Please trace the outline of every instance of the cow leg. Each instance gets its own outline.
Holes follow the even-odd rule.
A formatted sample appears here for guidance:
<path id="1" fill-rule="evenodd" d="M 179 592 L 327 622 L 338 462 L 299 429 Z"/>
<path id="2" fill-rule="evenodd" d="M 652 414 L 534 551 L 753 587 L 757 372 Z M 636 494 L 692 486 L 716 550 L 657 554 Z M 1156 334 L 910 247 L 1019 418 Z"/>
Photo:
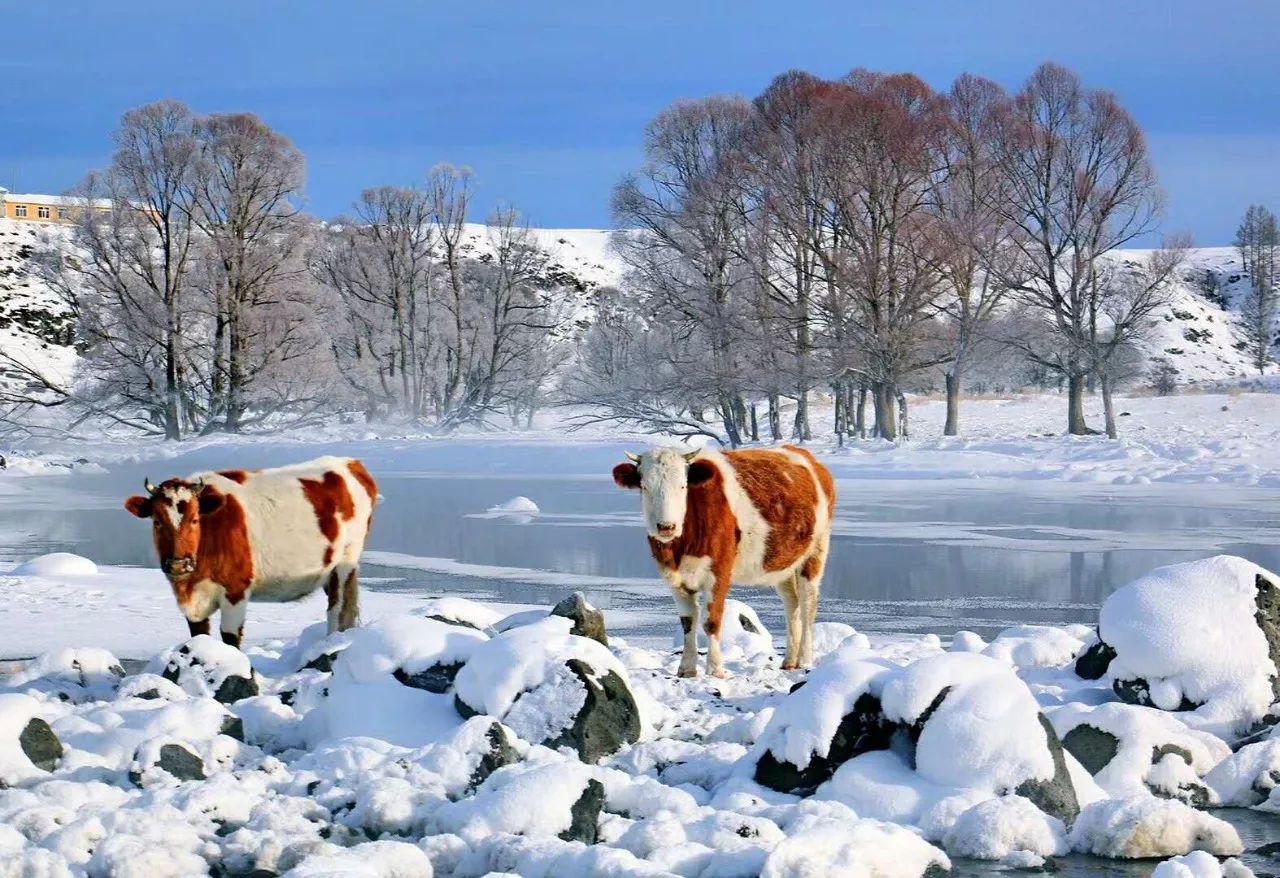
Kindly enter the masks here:
<path id="1" fill-rule="evenodd" d="M 209 634 L 211 628 L 209 619 L 197 621 L 187 620 L 191 637 Z"/>
<path id="2" fill-rule="evenodd" d="M 342 585 L 337 568 L 330 572 L 324 587 L 327 600 L 327 611 L 326 615 L 327 627 L 327 634 L 334 634 L 338 629 L 342 596 Z"/>
<path id="3" fill-rule="evenodd" d="M 801 605 L 801 596 L 798 572 L 777 585 L 776 590 L 782 600 L 787 632 L 787 644 L 786 653 L 782 666 L 782 670 L 796 670 L 800 663 L 800 643 L 802 627 L 803 609 Z"/>
<path id="4" fill-rule="evenodd" d="M 341 606 L 338 621 L 338 630 L 345 631 L 357 625 L 359 620 L 358 571 L 357 567 L 351 567 L 342 583 L 342 591 Z"/>
<path id="5" fill-rule="evenodd" d="M 244 623 L 246 619 L 248 599 L 246 594 L 238 601 L 234 603 L 223 601 L 220 606 L 220 631 L 223 642 L 237 648 L 241 647 Z"/>
<path id="6" fill-rule="evenodd" d="M 683 634 L 683 645 L 681 661 L 677 672 L 679 677 L 696 677 L 698 673 L 697 664 L 697 639 L 696 630 L 699 613 L 698 592 L 689 590 L 682 584 L 672 584 L 672 592 L 678 608 Z"/>
<path id="7" fill-rule="evenodd" d="M 820 539 L 818 548 L 803 564 L 800 570 L 799 582 L 804 599 L 803 617 L 802 621 L 803 627 L 800 650 L 800 662 L 802 667 L 811 667 L 814 661 L 813 650 L 813 629 L 816 621 L 822 576 L 824 572 L 830 537 L 827 535 Z"/>
<path id="8" fill-rule="evenodd" d="M 708 603 L 708 611 L 705 627 L 708 640 L 707 671 L 709 675 L 721 678 L 726 676 L 722 660 L 720 640 L 725 601 L 729 592 L 731 584 L 730 574 L 717 574 L 713 588 L 710 593 Z"/>

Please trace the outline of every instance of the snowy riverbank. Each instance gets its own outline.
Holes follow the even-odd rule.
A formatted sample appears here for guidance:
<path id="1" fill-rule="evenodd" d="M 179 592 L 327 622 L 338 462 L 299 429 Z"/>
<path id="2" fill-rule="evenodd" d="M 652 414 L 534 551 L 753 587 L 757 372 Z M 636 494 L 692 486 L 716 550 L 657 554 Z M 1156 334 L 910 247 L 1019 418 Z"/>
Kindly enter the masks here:
<path id="1" fill-rule="evenodd" d="M 1280 645 L 1280 599 L 1271 574 L 1243 561 L 1222 559 L 1163 569 L 1114 594 L 1103 611 L 1102 641 L 1087 627 L 1017 626 L 986 642 L 971 633 L 871 641 L 845 624 L 824 622 L 817 632 L 818 665 L 812 672 L 782 672 L 773 638 L 748 606 L 734 601 L 725 618 L 729 679 L 677 679 L 675 650 L 600 638 L 599 616 L 569 602 L 564 617 L 461 600 L 369 601 L 361 628 L 324 638 L 323 627 L 255 607 L 252 623 L 276 634 L 243 654 L 206 636 L 157 650 L 144 672 L 125 677 L 112 654 L 102 649 L 56 648 L 0 684 L 0 850 L 12 874 L 115 876 L 480 876 L 495 870 L 534 876 L 795 876 L 825 874 L 917 878 L 983 860 L 1018 868 L 1084 868 L 1207 851 L 1157 874 L 1246 875 L 1245 866 L 1213 856 L 1266 862 L 1257 845 L 1280 837 L 1246 838 L 1212 809 L 1226 805 L 1280 812 L 1280 738 L 1273 734 L 1272 678 Z M 131 593 L 120 571 L 92 572 L 66 558 L 10 574 L 64 587 Z M 119 605 L 95 617 L 98 625 L 134 625 Z M 49 624 L 64 644 L 84 630 Z"/>

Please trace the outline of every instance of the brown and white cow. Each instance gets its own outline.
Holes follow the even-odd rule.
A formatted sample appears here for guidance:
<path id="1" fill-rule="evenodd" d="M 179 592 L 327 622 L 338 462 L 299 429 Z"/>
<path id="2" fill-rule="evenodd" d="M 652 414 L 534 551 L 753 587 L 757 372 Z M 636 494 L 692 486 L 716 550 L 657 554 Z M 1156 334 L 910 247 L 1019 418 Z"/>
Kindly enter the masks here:
<path id="1" fill-rule="evenodd" d="M 137 517 L 152 519 L 155 550 L 192 635 L 209 633 L 212 613 L 220 611 L 220 629 L 223 642 L 240 647 L 248 599 L 269 602 L 294 601 L 324 586 L 328 600 L 328 632 L 350 628 L 358 621 L 358 563 L 370 528 L 377 486 L 359 459 L 324 457 L 307 462 L 273 469 L 207 472 L 166 480 L 157 486 L 146 480 L 147 496 L 129 496 L 124 507 Z"/>
<path id="2" fill-rule="evenodd" d="M 787 651 L 783 667 L 788 670 L 812 665 L 812 629 L 816 616 L 821 579 L 828 551 L 835 494 L 831 473 L 806 450 L 791 445 L 774 450 L 712 451 L 681 452 L 671 448 L 656 448 L 638 455 L 627 452 L 630 462 L 617 465 L 612 474 L 618 486 L 641 490 L 650 549 L 677 602 L 685 637 L 679 676 L 697 676 L 696 629 L 700 595 L 706 595 L 707 673 L 724 677 L 719 638 L 724 604 L 732 583 L 775 587 L 783 601 L 787 625 Z"/>

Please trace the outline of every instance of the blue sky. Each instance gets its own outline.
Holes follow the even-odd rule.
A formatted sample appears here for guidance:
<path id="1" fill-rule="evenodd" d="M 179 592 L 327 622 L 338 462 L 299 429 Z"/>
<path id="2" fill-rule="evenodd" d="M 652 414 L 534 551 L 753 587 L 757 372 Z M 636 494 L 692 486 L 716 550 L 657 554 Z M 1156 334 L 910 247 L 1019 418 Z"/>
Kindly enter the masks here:
<path id="1" fill-rule="evenodd" d="M 990 0 L 788 2 L 486 2 L 266 0 L 73 2 L 0 4 L 0 132 L 0 185 L 23 191 L 62 191 L 109 157 L 109 133 L 125 109 L 163 97 L 181 98 L 199 111 L 251 110 L 292 137 L 309 157 L 308 208 L 323 217 L 340 213 L 365 186 L 416 181 L 436 162 L 449 161 L 474 168 L 480 214 L 499 201 L 520 207 L 538 226 L 606 226 L 609 189 L 638 160 L 641 129 L 653 114 L 674 99 L 726 91 L 754 95 L 778 72 L 797 67 L 833 77 L 855 67 L 916 73 L 939 88 L 967 69 L 1014 87 L 1043 59 L 1077 68 L 1088 84 L 1112 88 L 1146 128 L 1168 200 L 1166 230 L 1190 230 L 1203 245 L 1229 243 L 1239 216 L 1252 200 L 1280 209 L 1280 54 L 1274 50 L 1280 7 L 1274 0 L 1001 2 Z"/>

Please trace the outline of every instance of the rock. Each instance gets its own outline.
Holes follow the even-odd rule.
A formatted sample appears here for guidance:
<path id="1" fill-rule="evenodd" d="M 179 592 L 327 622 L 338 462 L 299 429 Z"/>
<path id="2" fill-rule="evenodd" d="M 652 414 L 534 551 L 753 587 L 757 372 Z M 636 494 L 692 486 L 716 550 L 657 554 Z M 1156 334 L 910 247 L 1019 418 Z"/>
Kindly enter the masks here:
<path id="1" fill-rule="evenodd" d="M 331 673 L 333 669 L 333 664 L 334 660 L 341 651 L 341 649 L 323 652 L 305 663 L 299 670 L 314 670 L 326 673 Z"/>
<path id="2" fill-rule="evenodd" d="M 590 845 L 596 844 L 598 837 L 598 821 L 605 799 L 605 793 L 603 785 L 595 779 L 589 779 L 583 792 L 571 809 L 572 822 L 569 829 L 559 834 L 559 838 L 565 841 L 577 841 Z"/>
<path id="3" fill-rule="evenodd" d="M 398 667 L 393 673 L 394 678 L 404 685 L 438 694 L 446 693 L 452 688 L 453 682 L 464 663 L 460 662 L 434 664 L 424 670 L 409 673 Z"/>
<path id="4" fill-rule="evenodd" d="M 762 785 L 778 791 L 800 795 L 809 795 L 830 778 L 841 764 L 864 752 L 887 749 L 895 732 L 901 729 L 899 725 L 886 720 L 883 715 L 880 699 L 867 692 L 857 699 L 852 710 L 842 719 L 830 744 L 827 757 L 813 755 L 805 769 L 798 769 L 794 764 L 777 758 L 770 750 L 766 750 L 757 764 L 754 779 Z"/>
<path id="5" fill-rule="evenodd" d="M 1061 740 L 1062 746 L 1075 757 L 1091 775 L 1096 775 L 1106 767 L 1119 751 L 1119 739 L 1114 735 L 1088 724 L 1081 724 L 1071 729 Z"/>
<path id="6" fill-rule="evenodd" d="M 19 746 L 29 760 L 37 767 L 46 771 L 54 771 L 63 754 L 63 749 L 61 743 L 47 722 L 41 718 L 32 717 L 19 735 Z"/>
<path id="7" fill-rule="evenodd" d="M 469 780 L 469 787 L 473 789 L 477 787 L 495 771 L 504 766 L 514 764 L 520 760 L 520 756 L 514 747 L 505 729 L 500 723 L 494 722 L 486 733 L 486 737 L 489 743 L 489 749 L 483 754 Z"/>
<path id="8" fill-rule="evenodd" d="M 612 670 L 601 676 L 598 685 L 592 668 L 580 659 L 570 659 L 565 666 L 576 675 L 586 689 L 586 700 L 571 726 L 556 738 L 545 742 L 550 747 L 571 746 L 585 763 L 594 763 L 605 756 L 613 754 L 626 745 L 639 740 L 641 729 L 638 707 L 626 682 Z"/>
<path id="9" fill-rule="evenodd" d="M 1075 673 L 1083 679 L 1094 680 L 1101 679 L 1106 673 L 1111 662 L 1116 656 L 1115 650 L 1100 639 L 1098 642 L 1088 647 L 1077 657 L 1075 665 Z"/>
<path id="10" fill-rule="evenodd" d="M 1080 813 L 1079 802 L 1065 760 L 1063 746 L 1048 719 L 1041 713 L 1039 717 L 1054 764 L 1054 777 L 1048 780 L 1030 779 L 1019 784 L 1015 789 L 1016 793 L 1028 799 L 1044 812 L 1061 820 L 1069 827 Z"/>
<path id="11" fill-rule="evenodd" d="M 567 618 L 573 621 L 572 634 L 590 638 L 608 647 L 608 641 L 604 616 L 602 612 L 587 602 L 582 592 L 576 592 L 557 603 L 551 610 L 551 615 Z"/>
<path id="12" fill-rule="evenodd" d="M 241 651 L 207 635 L 198 635 L 176 648 L 160 655 L 153 662 L 153 667 L 163 678 L 179 685 L 188 693 L 200 697 L 211 696 L 221 703 L 228 704 L 259 694 L 259 687 L 248 659 Z"/>
<path id="13" fill-rule="evenodd" d="M 1280 586 L 1258 573 L 1255 582 L 1257 591 L 1255 600 L 1257 608 L 1255 620 L 1266 639 L 1272 660 L 1280 667 Z M 1276 699 L 1280 701 L 1280 676 L 1272 676 L 1271 680 L 1273 693 Z"/>
<path id="14" fill-rule="evenodd" d="M 243 743 L 245 742 L 245 733 L 243 721 L 240 717 L 229 715 L 224 718 L 218 733 L 228 736 Z"/>
<path id="15" fill-rule="evenodd" d="M 146 758 L 140 755 L 135 757 L 134 765 L 129 772 L 129 779 L 137 786 L 143 786 L 145 774 L 148 768 L 159 768 L 178 781 L 202 780 L 206 779 L 203 761 L 197 754 L 177 743 L 170 743 L 160 746 L 155 760 L 146 765 Z"/>
<path id="16" fill-rule="evenodd" d="M 1131 679 L 1117 679 L 1113 681 L 1113 690 L 1118 697 L 1126 703 L 1139 706 L 1161 709 L 1153 700 L 1150 693 L 1150 685 L 1146 679 L 1140 677 Z M 1174 710 L 1179 711 L 1190 711 L 1195 710 L 1202 705 L 1190 700 L 1184 695 L 1180 703 Z"/>

